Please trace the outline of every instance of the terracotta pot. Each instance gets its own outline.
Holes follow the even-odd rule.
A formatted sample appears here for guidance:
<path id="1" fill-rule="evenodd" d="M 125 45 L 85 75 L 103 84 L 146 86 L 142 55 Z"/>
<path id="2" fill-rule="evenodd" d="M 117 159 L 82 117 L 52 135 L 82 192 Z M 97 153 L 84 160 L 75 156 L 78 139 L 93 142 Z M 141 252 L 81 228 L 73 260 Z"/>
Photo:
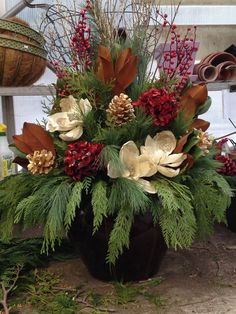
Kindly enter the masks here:
<path id="1" fill-rule="evenodd" d="M 200 64 L 198 68 L 197 68 L 199 80 L 211 82 L 211 81 L 215 81 L 218 75 L 217 68 L 209 64 Z"/>
<path id="2" fill-rule="evenodd" d="M 211 56 L 208 60 L 209 63 L 215 66 L 216 66 L 223 62 L 230 61 L 231 61 L 236 64 L 236 58 L 232 55 L 230 53 L 224 52 L 218 52 Z"/>
<path id="3" fill-rule="evenodd" d="M 117 260 L 115 266 L 109 265 L 106 260 L 108 246 L 109 236 L 114 224 L 114 220 L 109 218 L 105 219 L 100 229 L 92 236 L 92 228 L 93 218 L 90 211 L 86 212 L 79 210 L 69 233 L 69 238 L 73 246 L 78 249 L 82 259 L 91 275 L 100 280 L 109 281 L 113 280 L 126 282 L 131 281 L 145 280 L 155 275 L 164 256 L 167 248 L 160 229 L 159 226 L 153 226 L 151 215 L 139 216 L 135 217 L 131 232 L 129 249 L 125 249 L 122 255 Z"/>
<path id="4" fill-rule="evenodd" d="M 216 66 L 218 74 L 218 75 L 217 79 L 220 80 L 229 80 L 231 75 L 230 71 L 229 71 L 225 69 L 229 66 L 235 65 L 235 63 L 231 61 L 227 61 L 223 62 Z"/>
<path id="5" fill-rule="evenodd" d="M 223 80 L 236 80 L 236 64 L 234 65 L 230 65 L 225 68 L 224 67 L 221 71 L 221 76 Z"/>
<path id="6" fill-rule="evenodd" d="M 236 232 L 236 197 L 233 197 L 231 201 L 231 205 L 230 206 L 226 211 L 226 216 L 228 227 L 232 232 Z"/>

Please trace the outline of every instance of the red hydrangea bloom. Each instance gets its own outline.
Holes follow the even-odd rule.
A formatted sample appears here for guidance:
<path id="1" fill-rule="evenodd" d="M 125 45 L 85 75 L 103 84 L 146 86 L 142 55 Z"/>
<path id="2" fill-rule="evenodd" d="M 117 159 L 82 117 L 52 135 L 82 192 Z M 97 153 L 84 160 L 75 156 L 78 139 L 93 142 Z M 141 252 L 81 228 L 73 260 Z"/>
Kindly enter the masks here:
<path id="1" fill-rule="evenodd" d="M 153 119 L 155 125 L 160 126 L 164 126 L 171 122 L 175 118 L 177 114 L 178 108 L 178 103 L 174 92 L 169 92 L 164 88 L 159 89 L 155 88 L 151 88 L 151 89 L 144 93 L 140 95 L 139 99 L 132 104 L 135 106 L 139 106 L 143 107 L 147 115 L 152 115 Z"/>
<path id="2" fill-rule="evenodd" d="M 236 176 L 236 161 L 235 163 L 232 159 L 227 156 L 221 155 L 217 155 L 215 159 L 218 161 L 219 161 L 224 164 L 223 167 L 218 170 L 219 173 L 229 176 Z"/>
<path id="3" fill-rule="evenodd" d="M 104 147 L 104 145 L 93 142 L 79 141 L 68 145 L 68 148 L 65 154 L 64 160 L 65 170 L 68 176 L 78 181 L 87 176 L 96 176 L 98 169 L 99 155 Z"/>

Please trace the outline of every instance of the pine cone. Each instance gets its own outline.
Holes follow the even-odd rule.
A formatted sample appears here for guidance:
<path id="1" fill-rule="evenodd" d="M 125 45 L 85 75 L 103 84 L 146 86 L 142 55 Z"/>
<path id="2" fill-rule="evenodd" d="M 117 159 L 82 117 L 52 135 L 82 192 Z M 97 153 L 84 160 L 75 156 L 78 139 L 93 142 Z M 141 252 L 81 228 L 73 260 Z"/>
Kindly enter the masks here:
<path id="1" fill-rule="evenodd" d="M 29 160 L 29 163 L 27 167 L 29 171 L 33 174 L 48 174 L 48 173 L 53 167 L 55 159 L 55 157 L 51 151 L 48 151 L 44 149 L 45 150 L 38 151 L 34 151 L 34 154 L 32 155 L 30 154 L 25 157 Z"/>
<path id="2" fill-rule="evenodd" d="M 134 117 L 134 109 L 132 105 L 132 100 L 126 95 L 122 93 L 121 92 L 120 96 L 114 96 L 110 104 L 109 103 L 109 108 L 106 110 L 108 114 L 108 120 L 113 123 L 117 126 L 121 126 L 131 121 Z"/>

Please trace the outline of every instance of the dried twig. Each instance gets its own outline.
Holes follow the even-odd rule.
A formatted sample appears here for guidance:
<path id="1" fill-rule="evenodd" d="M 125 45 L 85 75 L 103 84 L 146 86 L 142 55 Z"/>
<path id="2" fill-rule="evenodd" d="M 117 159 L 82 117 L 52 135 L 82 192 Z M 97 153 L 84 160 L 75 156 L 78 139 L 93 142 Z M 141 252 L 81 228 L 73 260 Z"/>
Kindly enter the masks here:
<path id="1" fill-rule="evenodd" d="M 5 312 L 5 314 L 9 314 L 10 312 L 10 310 L 7 303 L 8 299 L 8 297 L 10 293 L 14 288 L 18 279 L 23 266 L 19 265 L 17 265 L 16 270 L 15 278 L 13 280 L 11 285 L 7 288 L 6 287 L 4 281 L 1 282 L 1 286 L 3 294 L 3 298 L 0 302 L 2 305 Z"/>

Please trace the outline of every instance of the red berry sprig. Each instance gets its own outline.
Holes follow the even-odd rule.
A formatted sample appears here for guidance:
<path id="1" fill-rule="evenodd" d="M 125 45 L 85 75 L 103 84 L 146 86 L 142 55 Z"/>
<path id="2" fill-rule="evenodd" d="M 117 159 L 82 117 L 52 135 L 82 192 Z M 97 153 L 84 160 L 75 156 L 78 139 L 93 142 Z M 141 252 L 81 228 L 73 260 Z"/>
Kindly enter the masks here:
<path id="1" fill-rule="evenodd" d="M 160 11 L 157 11 L 158 16 L 163 19 L 162 27 L 166 27 L 169 26 L 170 28 L 171 39 L 170 44 L 170 51 L 164 52 L 164 64 L 158 67 L 165 72 L 169 81 L 174 78 L 178 78 L 178 80 L 175 84 L 175 87 L 178 92 L 181 92 L 185 86 L 188 80 L 188 75 L 191 75 L 190 68 L 192 63 L 193 57 L 193 53 L 195 53 L 197 49 L 195 44 L 196 36 L 196 26 L 192 29 L 188 28 L 185 35 L 181 39 L 181 35 L 176 31 L 178 27 L 174 24 L 171 24 L 168 20 L 168 15 L 160 13 Z"/>
<path id="2" fill-rule="evenodd" d="M 76 70 L 83 68 L 83 70 L 86 70 L 91 67 L 92 63 L 92 58 L 94 54 L 91 50 L 91 41 L 93 37 L 91 34 L 91 29 L 87 20 L 86 14 L 88 10 L 92 10 L 92 5 L 90 4 L 90 0 L 86 0 L 87 4 L 80 12 L 79 15 L 79 19 L 77 24 L 75 28 L 75 33 L 72 37 L 71 40 L 71 44 L 72 56 L 73 60 L 72 67 Z"/>

